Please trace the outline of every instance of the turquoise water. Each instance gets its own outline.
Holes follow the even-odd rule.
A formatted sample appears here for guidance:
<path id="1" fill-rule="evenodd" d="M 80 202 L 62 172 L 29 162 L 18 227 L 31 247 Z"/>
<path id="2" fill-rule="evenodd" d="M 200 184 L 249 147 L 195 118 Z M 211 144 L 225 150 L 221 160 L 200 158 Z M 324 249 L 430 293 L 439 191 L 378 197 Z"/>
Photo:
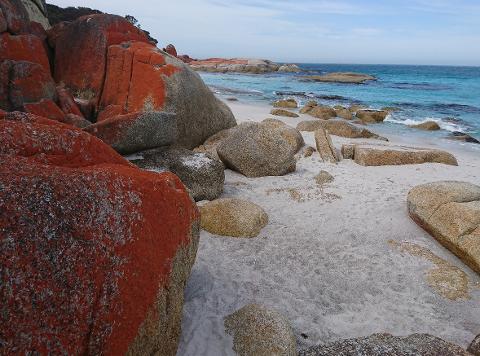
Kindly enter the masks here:
<path id="1" fill-rule="evenodd" d="M 462 131 L 480 139 L 480 67 L 413 66 L 389 65 L 298 64 L 301 68 L 309 72 L 300 74 L 280 73 L 260 75 L 201 73 L 202 78 L 216 93 L 227 97 L 232 96 L 245 101 L 270 102 L 281 97 L 294 97 L 302 103 L 313 98 L 324 104 L 337 105 L 363 104 L 378 109 L 388 106 L 400 109 L 387 119 L 393 129 L 407 125 L 431 120 L 438 121 L 445 134 L 449 131 Z M 376 76 L 379 80 L 360 85 L 306 82 L 301 80 L 303 75 L 314 75 L 327 72 L 358 72 Z"/>

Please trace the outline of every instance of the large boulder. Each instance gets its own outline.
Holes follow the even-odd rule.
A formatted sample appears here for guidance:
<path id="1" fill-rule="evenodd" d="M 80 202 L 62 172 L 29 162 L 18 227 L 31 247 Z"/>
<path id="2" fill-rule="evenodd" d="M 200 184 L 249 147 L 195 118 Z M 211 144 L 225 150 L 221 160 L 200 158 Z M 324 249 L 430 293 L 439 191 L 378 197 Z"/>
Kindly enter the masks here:
<path id="1" fill-rule="evenodd" d="M 280 134 L 290 146 L 294 154 L 298 152 L 305 144 L 304 139 L 300 131 L 286 124 L 280 120 L 272 119 L 266 119 L 261 122 L 261 124 L 268 128 L 275 130 L 280 133 Z"/>
<path id="2" fill-rule="evenodd" d="M 111 117 L 111 118 L 98 122 L 85 128 L 84 130 L 97 137 L 112 147 L 121 154 L 129 154 L 154 148 L 172 145 L 177 141 L 177 133 L 176 118 L 175 114 L 164 112 L 150 111 L 148 112 L 139 112 Z"/>
<path id="3" fill-rule="evenodd" d="M 74 92 L 75 96 L 86 98 L 99 97 L 105 78 L 105 70 L 107 63 L 107 51 L 109 46 L 120 44 L 126 41 L 139 41 L 149 43 L 148 39 L 142 31 L 120 16 L 101 14 L 82 16 L 68 25 L 60 32 L 55 42 L 55 69 L 54 74 L 56 82 L 62 82 Z"/>
<path id="4" fill-rule="evenodd" d="M 336 149 L 331 140 L 329 133 L 322 128 L 317 129 L 314 134 L 316 145 L 317 150 L 319 153 L 321 158 L 325 162 L 335 163 L 339 161 L 339 157 L 336 151 Z"/>
<path id="5" fill-rule="evenodd" d="M 43 43 L 41 39 L 33 34 L 11 35 L 8 33 L 0 34 L 0 62 L 5 60 L 18 61 L 24 61 L 34 63 L 41 65 L 44 71 L 50 75 L 50 66 L 48 57 Z"/>
<path id="6" fill-rule="evenodd" d="M 268 223 L 268 216 L 264 210 L 259 206 L 248 201 L 237 199 L 226 198 L 214 200 L 200 207 L 201 219 L 201 228 L 213 234 L 224 236 L 248 238 L 252 238 L 258 236 L 261 231 Z"/>
<path id="7" fill-rule="evenodd" d="M 10 142 L 9 148 L 2 151 L 0 170 L 0 220 L 2 224 L 0 264 L 2 268 L 1 285 L 8 293 L 0 293 L 3 354 L 150 354 L 175 355 L 180 333 L 184 287 L 194 261 L 198 240 L 198 212 L 181 182 L 174 174 L 146 172 L 132 166 L 109 147 L 82 131 L 40 118 L 27 117 L 3 121 L 13 129 L 0 132 L 2 145 L 14 133 L 20 143 Z M 78 151 L 77 163 L 73 162 L 70 147 Z"/>
<path id="8" fill-rule="evenodd" d="M 162 148 L 141 152 L 141 159 L 134 160 L 133 163 L 143 169 L 151 170 L 159 172 L 164 171 L 169 171 L 177 175 L 187 188 L 195 201 L 209 200 L 213 200 L 217 198 L 222 194 L 225 178 L 224 167 L 222 163 L 204 153 L 195 153 L 186 149 L 180 148 Z"/>
<path id="9" fill-rule="evenodd" d="M 446 181 L 426 184 L 415 187 L 409 192 L 407 200 L 409 213 L 413 220 L 432 235 L 441 243 L 455 254 L 475 271 L 480 274 L 480 186 L 464 182 Z"/>
<path id="10" fill-rule="evenodd" d="M 151 45 L 136 42 L 119 46 L 111 46 L 108 51 L 107 72 L 102 96 L 100 102 L 99 109 L 110 112 L 110 115 L 102 115 L 100 120 L 109 118 L 114 114 L 124 114 L 139 111 L 164 111 L 176 113 L 178 145 L 191 149 L 201 144 L 209 137 L 222 130 L 235 126 L 236 122 L 232 113 L 227 106 L 214 96 L 198 75 L 185 64 L 179 60 L 168 55 Z"/>
<path id="11" fill-rule="evenodd" d="M 290 144 L 286 141 L 278 130 L 256 123 L 245 123 L 236 128 L 224 139 L 220 143 L 217 147 L 217 152 L 220 158 L 227 167 L 239 172 L 248 177 L 277 176 L 283 175 L 295 171 L 296 165 L 293 151 Z"/>
<path id="12" fill-rule="evenodd" d="M 41 24 L 44 29 L 49 29 L 50 25 L 49 21 L 47 17 L 47 12 L 46 5 L 44 0 L 21 0 L 28 14 L 29 20 L 36 22 Z"/>
<path id="13" fill-rule="evenodd" d="M 410 127 L 427 131 L 436 131 L 441 129 L 439 125 L 434 121 L 428 121 L 418 124 L 410 125 Z"/>
<path id="14" fill-rule="evenodd" d="M 309 115 L 319 119 L 326 120 L 328 120 L 336 117 L 337 115 L 334 109 L 333 108 L 326 106 L 318 105 L 313 107 L 307 112 Z"/>
<path id="15" fill-rule="evenodd" d="M 232 314 L 226 317 L 224 322 L 227 333 L 233 336 L 234 351 L 239 355 L 248 356 L 263 356 L 272 355 L 293 356 L 297 356 L 296 345 L 296 339 L 292 329 L 287 319 L 277 311 L 268 309 L 263 306 L 255 304 L 249 304 Z"/>
<path id="16" fill-rule="evenodd" d="M 365 166 L 399 165 L 430 163 L 439 163 L 457 166 L 458 162 L 454 156 L 446 151 L 429 149 L 415 148 L 400 146 L 374 145 L 355 145 L 353 158 L 357 164 Z"/>
<path id="17" fill-rule="evenodd" d="M 471 355 L 459 346 L 445 341 L 439 338 L 426 334 L 414 334 L 404 337 L 398 337 L 387 334 L 374 334 L 370 336 L 354 339 L 350 339 L 342 340 L 309 348 L 300 352 L 298 356 L 329 356 L 333 355 L 352 356 L 366 355 L 371 356 L 456 356 L 467 356 Z"/>

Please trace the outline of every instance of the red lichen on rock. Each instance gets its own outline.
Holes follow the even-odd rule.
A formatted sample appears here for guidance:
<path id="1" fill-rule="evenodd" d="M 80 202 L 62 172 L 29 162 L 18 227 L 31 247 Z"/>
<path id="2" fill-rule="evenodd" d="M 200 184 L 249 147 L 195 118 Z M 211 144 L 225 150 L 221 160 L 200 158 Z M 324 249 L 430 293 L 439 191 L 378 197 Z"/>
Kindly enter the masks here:
<path id="1" fill-rule="evenodd" d="M 198 212 L 178 178 L 170 173 L 157 174 L 122 165 L 106 164 L 80 168 L 69 168 L 36 164 L 29 158 L 0 155 L 0 179 L 2 183 L 0 194 L 0 229 L 2 285 L 0 322 L 2 326 L 3 352 L 7 354 L 24 354 L 34 351 L 40 354 L 83 354 L 124 355 L 135 341 L 147 316 L 158 315 L 156 304 L 159 293 L 171 277 L 172 262 L 178 251 L 190 243 L 191 230 L 198 220 Z"/>
<path id="2" fill-rule="evenodd" d="M 177 51 L 174 45 L 170 44 L 166 46 L 164 50 L 167 53 L 175 57 L 177 57 Z"/>
<path id="3" fill-rule="evenodd" d="M 104 82 L 105 74 L 107 50 L 109 46 L 119 44 L 126 41 L 150 42 L 142 31 L 120 16 L 104 14 L 95 14 L 81 17 L 64 28 L 58 28 L 58 36 L 55 41 L 55 82 L 64 82 L 66 86 L 73 90 L 74 95 L 87 99 L 96 98 L 100 93 Z"/>
<path id="4" fill-rule="evenodd" d="M 65 117 L 65 113 L 50 99 L 43 99 L 36 103 L 30 103 L 24 104 L 24 110 L 29 113 L 47 118 L 52 120 L 56 120 L 62 122 L 64 121 Z"/>
<path id="5" fill-rule="evenodd" d="M 110 147 L 95 137 L 81 130 L 38 116 L 26 113 L 15 112 L 6 114 L 0 122 L 0 153 L 26 157 L 30 157 L 33 161 L 44 164 L 68 167 L 80 167 L 103 163 L 112 163 L 130 166 L 130 163 L 117 153 Z"/>
<path id="6" fill-rule="evenodd" d="M 27 33 L 29 29 L 29 18 L 28 13 L 25 8 L 21 0 L 0 0 L 0 9 L 3 14 L 4 22 L 5 20 L 7 29 L 11 34 L 16 34 Z"/>
<path id="7" fill-rule="evenodd" d="M 65 114 L 73 114 L 77 116 L 83 117 L 83 115 L 79 108 L 75 102 L 74 98 L 70 91 L 63 86 L 58 86 L 57 88 L 57 92 L 58 102 L 61 109 Z"/>
<path id="8" fill-rule="evenodd" d="M 164 54 L 152 45 L 139 42 L 134 42 L 129 44 L 110 46 L 108 52 L 107 73 L 103 93 L 100 102 L 100 110 L 107 108 L 111 114 L 101 114 L 100 119 L 103 120 L 113 115 L 118 114 L 120 109 L 122 114 L 140 111 L 161 111 L 165 103 L 166 95 L 166 89 L 163 77 L 171 76 L 181 69 L 165 62 Z"/>
<path id="9" fill-rule="evenodd" d="M 0 34 L 0 62 L 5 60 L 20 61 L 25 61 L 40 64 L 46 73 L 50 73 L 50 66 L 47 54 L 43 42 L 39 37 L 30 34 L 26 35 L 20 35 L 14 36 L 7 33 Z"/>

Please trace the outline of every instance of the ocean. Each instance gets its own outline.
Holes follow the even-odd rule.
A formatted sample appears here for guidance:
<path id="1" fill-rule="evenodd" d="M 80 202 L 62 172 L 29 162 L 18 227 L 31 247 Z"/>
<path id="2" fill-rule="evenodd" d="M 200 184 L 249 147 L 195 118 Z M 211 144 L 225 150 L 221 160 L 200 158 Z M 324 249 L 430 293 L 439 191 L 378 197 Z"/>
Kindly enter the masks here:
<path id="1" fill-rule="evenodd" d="M 406 135 L 423 135 L 407 125 L 429 121 L 436 121 L 443 130 L 434 135 L 447 136 L 449 132 L 461 131 L 480 139 L 480 67 L 428 66 L 394 65 L 358 65 L 336 64 L 298 64 L 305 72 L 300 74 L 286 73 L 277 73 L 256 75 L 238 74 L 200 73 L 204 81 L 217 94 L 224 97 L 236 97 L 241 101 L 270 103 L 282 97 L 294 97 L 302 104 L 312 98 L 325 105 L 341 105 L 362 104 L 374 109 L 386 107 L 399 108 L 386 119 L 388 129 Z M 379 80 L 360 85 L 329 83 L 323 83 L 302 81 L 303 76 L 320 74 L 329 72 L 358 72 L 375 76 Z"/>

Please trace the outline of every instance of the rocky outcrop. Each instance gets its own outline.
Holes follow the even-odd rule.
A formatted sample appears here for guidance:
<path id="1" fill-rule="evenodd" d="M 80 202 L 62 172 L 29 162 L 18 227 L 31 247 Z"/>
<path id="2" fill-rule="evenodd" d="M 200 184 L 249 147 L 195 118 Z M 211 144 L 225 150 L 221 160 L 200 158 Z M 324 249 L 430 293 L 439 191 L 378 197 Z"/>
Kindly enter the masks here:
<path id="1" fill-rule="evenodd" d="M 228 333 L 233 336 L 234 351 L 239 355 L 247 356 L 270 355 L 297 356 L 296 345 L 296 340 L 292 329 L 287 319 L 281 314 L 276 311 L 268 309 L 263 306 L 255 304 L 249 304 L 225 318 L 225 328 Z"/>
<path id="2" fill-rule="evenodd" d="M 215 235 L 246 238 L 252 238 L 258 236 L 261 231 L 268 223 L 268 216 L 261 207 L 248 201 L 228 198 L 229 199 L 218 199 L 208 203 L 200 207 L 201 219 L 201 228 Z"/>
<path id="3" fill-rule="evenodd" d="M 14 113 L 2 115 L 0 135 L 1 146 L 0 185 L 0 220 L 2 224 L 0 264 L 2 268 L 1 285 L 10 292 L 0 294 L 1 305 L 7 308 L 0 315 L 3 342 L 2 354 L 26 354 L 38 352 L 48 354 L 152 354 L 175 355 L 179 338 L 184 289 L 197 249 L 199 215 L 187 192 L 177 177 L 169 173 L 157 174 L 135 168 L 112 149 L 94 137 L 70 126 L 28 114 Z"/>
<path id="4" fill-rule="evenodd" d="M 446 151 L 398 146 L 374 145 L 355 145 L 353 158 L 357 164 L 365 166 L 399 165 L 430 163 L 439 163 L 457 166 L 458 162 L 454 156 Z"/>
<path id="5" fill-rule="evenodd" d="M 197 71 L 214 72 L 219 72 L 221 73 L 234 72 L 256 74 L 269 73 L 278 71 L 281 66 L 268 60 L 235 58 L 231 59 L 215 58 L 211 58 L 209 59 L 191 61 L 189 64 L 191 68 Z"/>
<path id="6" fill-rule="evenodd" d="M 139 112 L 131 114 L 122 115 L 118 115 L 89 126 L 83 130 L 99 138 L 104 142 L 111 146 L 121 154 L 129 154 L 154 148 L 172 145 L 177 141 L 177 125 L 176 115 L 165 112 L 149 111 L 151 112 Z"/>
<path id="7" fill-rule="evenodd" d="M 220 158 L 227 167 L 239 172 L 248 177 L 279 176 L 295 171 L 296 165 L 293 152 L 290 145 L 276 129 L 267 127 L 265 125 L 254 123 L 247 123 L 241 125 L 236 128 L 225 138 L 221 141 L 217 147 L 217 152 Z"/>
<path id="8" fill-rule="evenodd" d="M 290 73 L 298 73 L 302 72 L 302 70 L 298 65 L 294 64 L 284 64 L 279 67 L 277 71 L 279 72 Z"/>
<path id="9" fill-rule="evenodd" d="M 295 118 L 299 117 L 299 115 L 290 111 L 283 109 L 272 109 L 270 113 L 271 115 L 278 116 L 286 117 Z"/>
<path id="10" fill-rule="evenodd" d="M 177 57 L 178 57 L 177 51 L 174 45 L 173 44 L 169 44 L 162 50 L 172 56 Z"/>
<path id="11" fill-rule="evenodd" d="M 278 100 L 273 103 L 273 107 L 280 108 L 298 108 L 298 104 L 296 100 L 294 99 L 281 99 L 283 100 Z"/>
<path id="12" fill-rule="evenodd" d="M 480 275 L 480 186 L 464 182 L 446 181 L 426 184 L 415 187 L 409 192 L 407 200 L 409 213 L 413 220 L 428 232 L 447 248 Z"/>
<path id="13" fill-rule="evenodd" d="M 389 113 L 388 111 L 376 110 L 359 110 L 357 111 L 356 112 L 356 117 L 364 123 L 366 124 L 379 123 L 383 122 L 385 120 Z"/>
<path id="14" fill-rule="evenodd" d="M 457 345 L 445 341 L 439 338 L 426 334 L 413 334 L 406 337 L 396 337 L 389 334 L 374 334 L 370 336 L 354 339 L 347 339 L 313 347 L 300 352 L 298 356 L 329 356 L 333 355 L 352 356 L 364 355 L 373 356 L 397 356 L 401 355 L 422 356 L 432 356 L 436 355 L 449 356 L 469 356 L 469 353 Z"/>
<path id="15" fill-rule="evenodd" d="M 321 158 L 325 162 L 335 163 L 339 161 L 339 158 L 336 151 L 335 147 L 332 142 L 329 133 L 322 128 L 320 128 L 314 132 L 317 151 L 319 152 Z"/>
<path id="16" fill-rule="evenodd" d="M 320 128 L 327 130 L 332 135 L 350 138 L 372 138 L 376 139 L 387 140 L 387 139 L 377 135 L 366 129 L 360 128 L 343 120 L 339 119 L 335 119 L 326 121 L 322 120 L 318 120 L 306 121 L 301 122 L 297 125 L 297 129 L 301 131 L 315 131 Z"/>
<path id="17" fill-rule="evenodd" d="M 374 77 L 366 74 L 356 73 L 350 73 L 346 72 L 346 73 L 339 72 L 337 73 L 328 73 L 323 75 L 315 76 L 309 76 L 302 79 L 305 80 L 319 82 L 331 82 L 336 83 L 357 84 L 362 84 L 369 81 L 374 81 L 378 79 Z"/>
<path id="18" fill-rule="evenodd" d="M 141 152 L 141 159 L 132 161 L 134 164 L 143 169 L 160 172 L 169 171 L 177 175 L 188 190 L 195 201 L 209 200 L 213 200 L 219 197 L 222 193 L 225 179 L 224 168 L 223 164 L 217 160 L 210 157 L 206 154 L 202 153 L 195 153 L 186 149 L 180 148 L 161 148 L 147 151 Z"/>
<path id="19" fill-rule="evenodd" d="M 436 122 L 432 121 L 427 121 L 419 124 L 411 125 L 410 126 L 410 127 L 422 130 L 431 131 L 436 131 L 441 129 L 439 125 Z"/>

